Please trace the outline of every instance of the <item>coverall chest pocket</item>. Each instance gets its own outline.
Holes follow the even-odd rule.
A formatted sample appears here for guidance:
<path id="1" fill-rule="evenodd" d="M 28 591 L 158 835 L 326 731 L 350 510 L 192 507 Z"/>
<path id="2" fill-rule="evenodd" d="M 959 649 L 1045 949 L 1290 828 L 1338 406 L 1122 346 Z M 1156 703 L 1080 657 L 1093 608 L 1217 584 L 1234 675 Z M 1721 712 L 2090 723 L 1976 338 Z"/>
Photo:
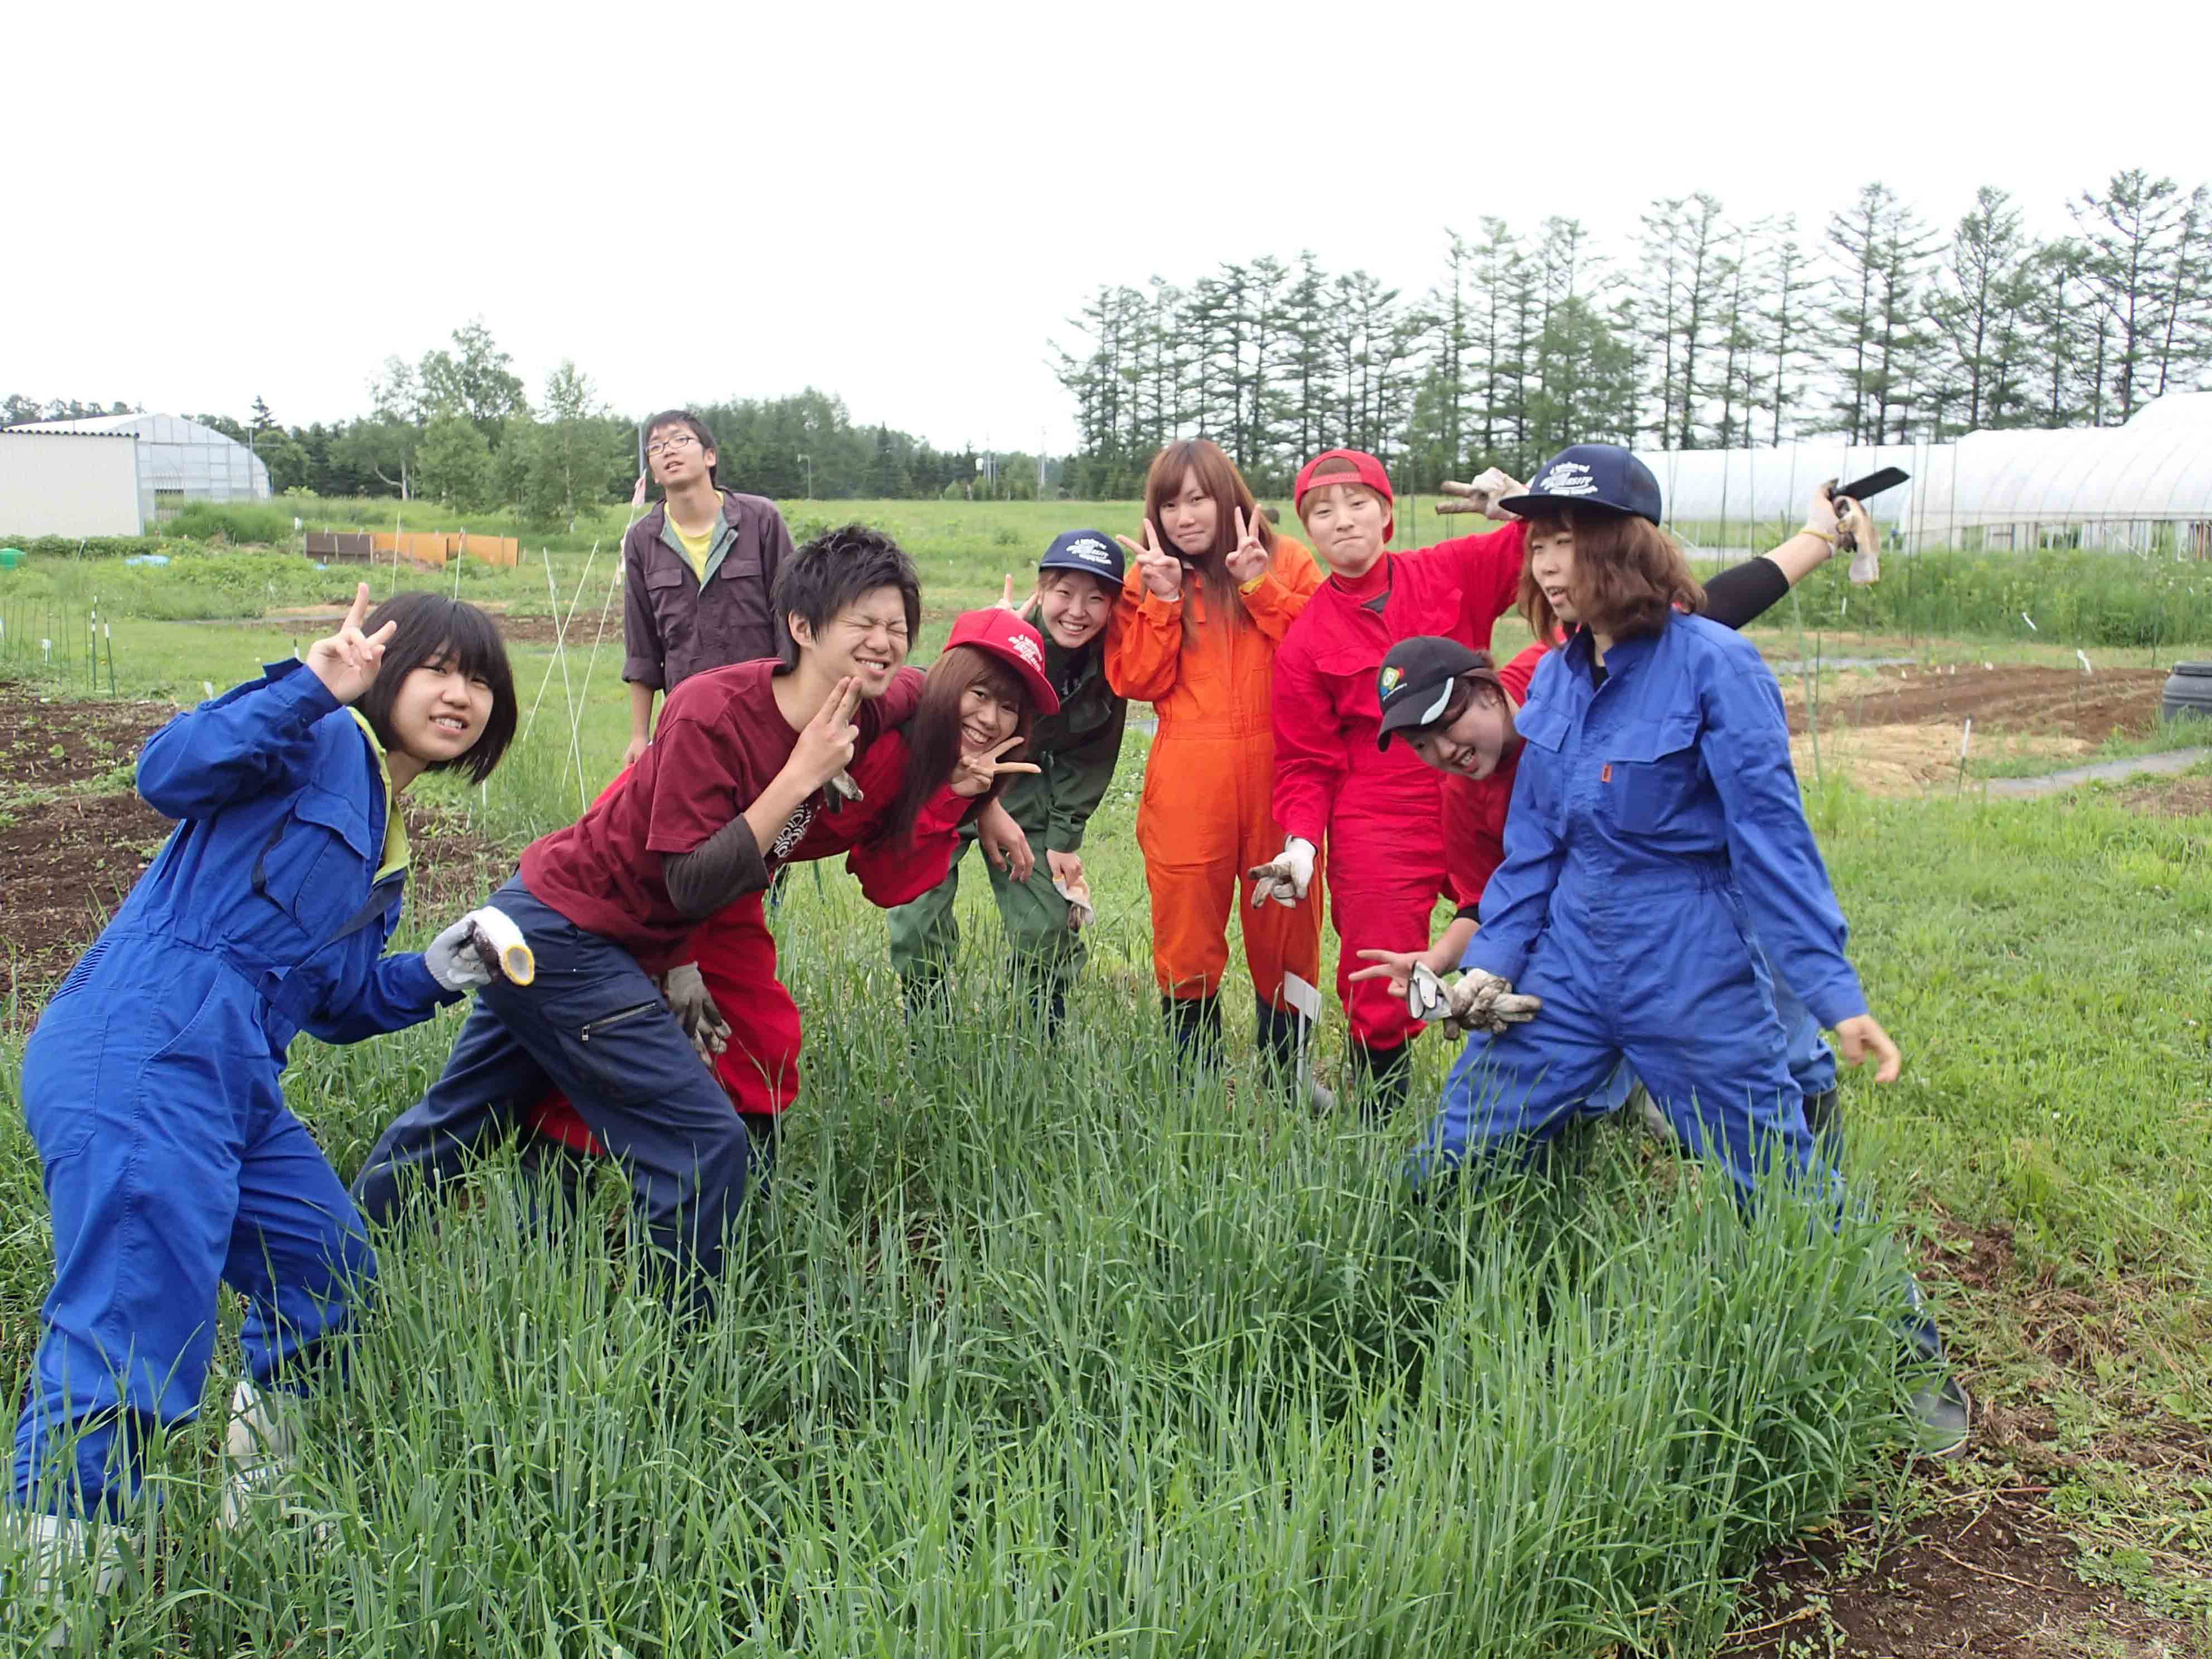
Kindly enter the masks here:
<path id="1" fill-rule="evenodd" d="M 1564 794 L 1562 789 L 1563 754 L 1571 722 L 1567 712 L 1555 704 L 1533 703 L 1523 708 L 1515 719 L 1514 728 L 1524 743 L 1515 781 L 1514 799 L 1522 810 L 1534 811 L 1547 828 L 1556 832 L 1562 827 Z"/>
<path id="2" fill-rule="evenodd" d="M 695 606 L 689 591 L 685 571 L 666 565 L 656 565 L 647 573 L 647 603 L 659 630 L 663 656 L 690 649 L 692 639 Z"/>
<path id="3" fill-rule="evenodd" d="M 1677 714 L 1634 723 L 1607 743 L 1609 781 L 1601 785 L 1601 795 L 1611 803 L 1617 827 L 1630 832 L 1653 833 L 1676 822 L 1700 793 L 1699 724 L 1693 716 Z"/>
<path id="4" fill-rule="evenodd" d="M 350 802 L 328 791 L 310 787 L 300 793 L 258 850 L 249 876 L 252 890 L 275 902 L 307 933 L 319 938 L 347 916 L 361 900 L 362 871 L 375 852 L 365 818 Z"/>

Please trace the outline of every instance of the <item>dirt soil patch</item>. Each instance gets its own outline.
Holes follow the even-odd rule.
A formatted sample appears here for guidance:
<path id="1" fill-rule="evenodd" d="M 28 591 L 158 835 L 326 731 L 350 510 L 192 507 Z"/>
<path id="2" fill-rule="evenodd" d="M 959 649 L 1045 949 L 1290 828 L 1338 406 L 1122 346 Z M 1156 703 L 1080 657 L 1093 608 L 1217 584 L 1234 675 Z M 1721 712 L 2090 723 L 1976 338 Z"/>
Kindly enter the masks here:
<path id="1" fill-rule="evenodd" d="M 40 696 L 18 683 L 0 682 L 0 802 L 25 790 L 54 790 L 97 779 L 133 762 L 144 738 L 177 712 L 170 702 L 55 698 Z"/>
<path id="2" fill-rule="evenodd" d="M 2088 675 L 2076 670 L 2003 664 L 1990 667 L 1966 665 L 1938 668 L 1899 666 L 1844 675 L 1833 688 L 1823 688 L 1817 713 L 1823 732 L 1838 727 L 1930 726 L 1948 727 L 1955 735 L 1972 717 L 1978 743 L 1985 733 L 2028 734 L 2072 738 L 2091 747 L 2116 737 L 2142 737 L 2154 730 L 2166 672 L 2156 669 L 2105 669 Z M 1802 690 L 1785 684 L 1793 734 L 1810 729 Z"/>
<path id="3" fill-rule="evenodd" d="M 618 605 L 602 611 L 580 606 L 562 626 L 562 619 L 550 615 L 517 617 L 502 615 L 497 618 L 501 635 L 509 644 L 550 645 L 562 640 L 568 648 L 589 650 L 597 643 L 603 649 L 622 650 L 623 644 L 623 616 Z"/>
<path id="4" fill-rule="evenodd" d="M 2189 1627 L 2137 1607 L 2111 1589 L 2084 1583 L 2072 1571 L 2076 1551 L 2034 1507 L 2040 1486 L 1982 1489 L 1963 1484 L 1935 1491 L 1930 1509 L 1900 1540 L 1884 1542 L 1867 1515 L 1855 1515 L 1766 1564 L 1754 1579 L 1741 1622 L 1721 1650 L 1733 1658 L 1787 1659 L 1814 1654 L 1841 1659 L 1952 1659 L 1957 1656 L 2036 1659 L 2111 1655 L 2136 1659 L 2180 1659 L 2203 1652 Z"/>
<path id="5" fill-rule="evenodd" d="M 2212 815 L 2212 775 L 2176 778 L 2130 786 L 2113 797 L 2117 804 L 2130 811 L 2156 817 L 2178 817 Z"/>

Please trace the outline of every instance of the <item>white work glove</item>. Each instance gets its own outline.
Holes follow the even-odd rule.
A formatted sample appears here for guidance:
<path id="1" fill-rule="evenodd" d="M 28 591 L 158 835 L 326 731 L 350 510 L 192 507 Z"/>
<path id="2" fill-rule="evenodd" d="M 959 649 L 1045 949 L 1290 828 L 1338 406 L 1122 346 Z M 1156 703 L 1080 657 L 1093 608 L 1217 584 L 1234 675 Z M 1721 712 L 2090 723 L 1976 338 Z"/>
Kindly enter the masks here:
<path id="1" fill-rule="evenodd" d="M 1270 898 L 1288 908 L 1304 901 L 1312 880 L 1316 855 L 1315 844 L 1300 837 L 1288 837 L 1280 854 L 1270 863 L 1251 868 L 1246 873 L 1255 884 L 1251 903 L 1255 909 Z"/>
<path id="2" fill-rule="evenodd" d="M 423 952 L 424 964 L 436 983 L 447 992 L 460 992 L 489 984 L 496 975 L 496 953 L 483 943 L 477 929 L 477 913 L 472 911 L 440 933 Z"/>
<path id="3" fill-rule="evenodd" d="M 1510 522 L 1516 516 L 1497 505 L 1503 498 L 1524 493 L 1524 487 L 1498 468 L 1492 467 L 1469 483 L 1446 480 L 1439 486 L 1446 499 L 1438 501 L 1434 510 L 1440 514 L 1479 513 L 1499 522 Z"/>
<path id="4" fill-rule="evenodd" d="M 705 984 L 698 966 L 694 962 L 672 968 L 661 978 L 660 985 L 665 1001 L 702 1060 L 708 1061 L 726 1050 L 731 1030 Z"/>
<path id="5" fill-rule="evenodd" d="M 1859 586 L 1869 586 L 1879 581 L 1879 533 L 1863 504 L 1844 496 L 1836 500 L 1840 538 L 1839 548 L 1852 553 L 1848 574 L 1850 583 Z"/>
<path id="6" fill-rule="evenodd" d="M 1443 1005 L 1443 1023 L 1463 1031 L 1503 1032 L 1508 1025 L 1528 1022 L 1541 1007 L 1540 997 L 1514 994 L 1509 980 L 1478 969 L 1468 969 L 1448 990 Z"/>

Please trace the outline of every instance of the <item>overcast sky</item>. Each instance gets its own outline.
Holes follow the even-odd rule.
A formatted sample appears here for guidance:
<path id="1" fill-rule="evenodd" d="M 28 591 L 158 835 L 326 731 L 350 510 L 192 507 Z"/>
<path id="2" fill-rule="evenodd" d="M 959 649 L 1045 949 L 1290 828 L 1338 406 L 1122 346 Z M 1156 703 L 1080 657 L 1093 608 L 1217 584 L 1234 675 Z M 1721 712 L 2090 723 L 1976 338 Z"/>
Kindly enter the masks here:
<path id="1" fill-rule="evenodd" d="M 475 6 L 15 5 L 0 23 L 9 81 L 0 391 L 242 415 L 258 393 L 286 424 L 357 414 L 386 355 L 416 356 L 481 315 L 537 395 L 554 363 L 572 356 L 617 410 L 820 388 L 940 445 L 1065 449 L 1074 435 L 1048 343 L 1079 343 L 1066 321 L 1101 283 L 1184 282 L 1222 259 L 1312 249 L 1332 272 L 1360 265 L 1415 294 L 1439 277 L 1443 234 L 1493 213 L 1528 231 L 1547 213 L 1580 216 L 1607 249 L 1623 252 L 1651 198 L 1708 189 L 1742 217 L 1794 210 L 1809 228 L 1877 178 L 1947 226 L 1984 182 L 2014 191 L 2040 231 L 2063 230 L 2069 199 L 2130 165 L 2197 182 L 2212 171 L 2200 90 L 2212 9 L 2195 3 L 2114 9 L 2053 32 L 2038 16 L 1953 4 L 1536 6 L 1517 27 L 1492 9 L 1461 5 Z"/>

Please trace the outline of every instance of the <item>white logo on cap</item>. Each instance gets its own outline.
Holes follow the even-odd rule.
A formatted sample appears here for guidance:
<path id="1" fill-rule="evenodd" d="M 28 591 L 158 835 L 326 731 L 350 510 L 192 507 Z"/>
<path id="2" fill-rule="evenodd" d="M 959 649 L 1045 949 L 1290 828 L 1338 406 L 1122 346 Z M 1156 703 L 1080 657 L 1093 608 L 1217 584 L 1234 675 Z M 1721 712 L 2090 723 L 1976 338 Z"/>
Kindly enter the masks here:
<path id="1" fill-rule="evenodd" d="M 1091 562 L 1103 564 L 1110 562 L 1109 552 L 1103 544 L 1093 538 L 1086 538 L 1070 544 L 1065 550 Z"/>
<path id="2" fill-rule="evenodd" d="M 1595 495 L 1599 488 L 1589 466 L 1582 463 L 1561 462 L 1551 468 L 1535 486 L 1535 492 L 1547 495 L 1576 496 Z"/>
<path id="3" fill-rule="evenodd" d="M 1042 651 L 1034 636 L 1025 634 L 1013 635 L 1010 647 L 1024 660 L 1042 672 Z"/>

